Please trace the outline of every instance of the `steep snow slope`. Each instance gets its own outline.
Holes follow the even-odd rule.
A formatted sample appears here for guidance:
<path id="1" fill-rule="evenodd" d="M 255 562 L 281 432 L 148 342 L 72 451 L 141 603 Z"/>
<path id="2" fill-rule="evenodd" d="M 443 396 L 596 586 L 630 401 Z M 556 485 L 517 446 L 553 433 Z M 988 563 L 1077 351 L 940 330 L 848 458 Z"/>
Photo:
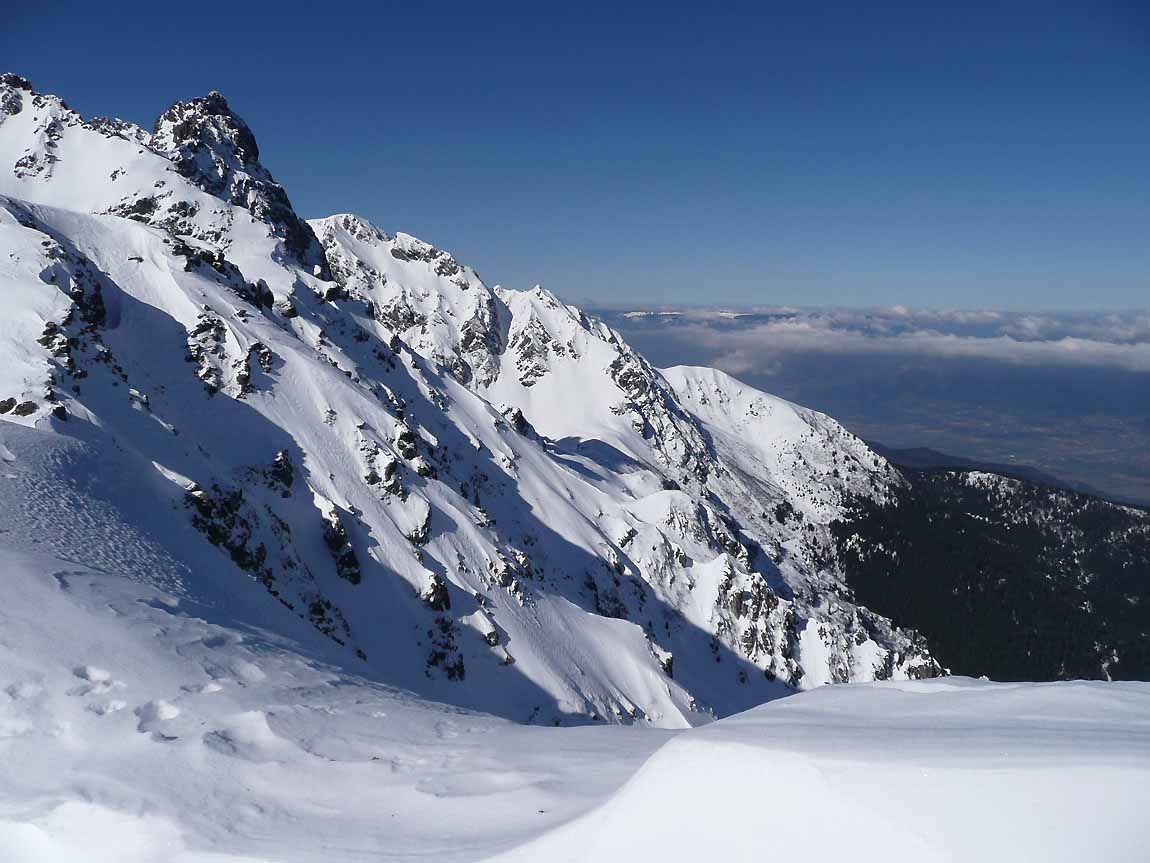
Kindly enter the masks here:
<path id="1" fill-rule="evenodd" d="M 715 370 L 654 370 L 612 330 L 539 288 L 524 292 L 487 288 L 476 274 L 445 253 L 400 234 L 395 239 L 356 216 L 344 215 L 312 222 L 331 262 L 336 279 L 447 373 L 506 410 L 520 428 L 551 441 L 599 475 L 605 467 L 623 482 L 629 520 L 619 533 L 630 540 L 615 552 L 626 571 L 637 572 L 701 629 L 717 633 L 772 676 L 806 684 L 881 676 L 932 673 L 931 662 L 915 660 L 922 648 L 909 639 L 895 652 L 878 646 L 892 643 L 886 623 L 851 604 L 841 583 L 824 563 L 829 554 L 828 524 L 842 514 L 845 500 L 865 496 L 882 500 L 900 479 L 888 464 L 832 419 L 760 393 Z M 676 579 L 684 539 L 708 537 L 710 567 L 693 567 L 686 579 Z"/>
<path id="2" fill-rule="evenodd" d="M 8 204 L 26 223 L 10 230 L 30 237 L 34 269 L 50 267 L 36 238 L 67 234 L 78 251 L 64 253 L 65 280 L 92 270 L 101 273 L 100 303 L 106 310 L 104 324 L 66 337 L 67 358 L 85 375 L 55 398 L 71 418 L 59 429 L 90 444 L 89 470 L 99 476 L 119 448 L 146 511 L 176 509 L 286 604 L 402 683 L 481 703 L 524 720 L 548 698 L 534 693 L 533 679 L 544 679 L 564 713 L 585 710 L 581 687 L 563 682 L 568 670 L 548 664 L 580 660 L 609 693 L 616 675 L 633 695 L 645 695 L 644 711 L 659 716 L 670 689 L 641 629 L 615 621 L 594 619 L 559 596 L 535 595 L 517 579 L 517 550 L 502 541 L 489 522 L 525 532 L 537 523 L 533 514 L 504 503 L 501 482 L 523 470 L 518 492 L 567 528 L 548 550 L 557 560 L 596 554 L 597 529 L 571 503 L 577 489 L 587 509 L 602 495 L 547 459 L 537 444 L 512 432 L 490 407 L 448 380 L 439 406 L 427 405 L 425 425 L 415 426 L 411 406 L 430 386 L 409 354 L 409 368 L 386 347 L 374 346 L 391 391 L 377 396 L 257 311 L 236 318 L 231 311 L 242 299 L 208 276 L 176 266 L 155 230 L 92 216 Z M 450 474 L 483 485 L 486 512 L 432 475 Z M 166 525 L 154 538 L 182 560 L 187 548 Z M 557 634 L 584 628 L 587 644 L 557 645 Z M 505 610 L 497 622 L 472 596 L 483 589 L 493 596 L 486 604 Z M 609 659 L 612 648 L 621 657 L 638 655 L 638 667 Z M 466 590 L 451 596 L 446 568 Z M 62 485 L 83 472 L 74 468 L 53 479 Z M 456 687 L 466 660 L 470 688 Z M 299 327 L 311 323 L 305 311 L 293 319 Z M 214 568 L 231 567 L 218 553 Z M 197 577 L 206 567 L 185 565 Z M 599 710 L 619 709 L 609 700 Z"/>
<path id="3" fill-rule="evenodd" d="M 61 544 L 68 513 L 113 496 L 125 519 L 191 594 L 226 607 L 234 592 L 249 622 L 287 633 L 304 620 L 357 671 L 441 700 L 529 722 L 641 721 L 670 727 L 694 724 L 821 682 L 928 676 L 940 671 L 916 636 L 857 606 L 827 566 L 825 528 L 846 494 L 885 497 L 898 475 L 831 420 L 747 390 L 724 376 L 653 369 L 612 331 L 541 289 L 519 292 L 491 288 L 447 254 L 402 233 L 393 238 L 353 215 L 303 223 L 260 160 L 254 136 L 219 94 L 175 104 L 150 133 L 118 121 L 88 121 L 11 75 L 0 78 L 0 275 L 5 313 L 0 329 L 0 416 L 57 442 L 9 441 L 22 482 L 68 492 L 69 507 L 57 512 L 46 494 L 21 502 L 27 520 L 11 536 Z M 58 552 L 83 563 L 85 541 Z M 22 451 L 60 453 L 40 461 Z"/>
<path id="4" fill-rule="evenodd" d="M 0 858 L 7 863 L 62 863 L 79 859 L 123 863 L 250 861 L 415 860 L 473 861 L 568 820 L 603 798 L 666 738 L 657 728 L 532 728 L 438 704 L 347 671 L 347 658 L 339 646 L 278 603 L 268 603 L 266 588 L 226 567 L 176 507 L 163 504 L 162 486 L 171 481 L 110 446 L 0 421 L 0 575 L 6 600 L 0 606 Z"/>

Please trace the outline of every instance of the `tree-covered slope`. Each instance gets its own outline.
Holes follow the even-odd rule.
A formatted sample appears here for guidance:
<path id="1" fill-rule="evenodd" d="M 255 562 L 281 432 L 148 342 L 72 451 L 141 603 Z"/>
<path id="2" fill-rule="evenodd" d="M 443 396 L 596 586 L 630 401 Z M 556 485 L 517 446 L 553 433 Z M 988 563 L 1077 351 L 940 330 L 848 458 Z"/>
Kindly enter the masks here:
<path id="1" fill-rule="evenodd" d="M 885 503 L 860 498 L 851 506 L 851 514 L 833 528 L 840 567 L 859 603 L 923 632 L 939 660 L 953 672 L 1004 680 L 1105 679 L 1146 679 L 1150 669 L 1150 513 L 1084 494 L 979 471 L 902 469 L 909 482 Z"/>

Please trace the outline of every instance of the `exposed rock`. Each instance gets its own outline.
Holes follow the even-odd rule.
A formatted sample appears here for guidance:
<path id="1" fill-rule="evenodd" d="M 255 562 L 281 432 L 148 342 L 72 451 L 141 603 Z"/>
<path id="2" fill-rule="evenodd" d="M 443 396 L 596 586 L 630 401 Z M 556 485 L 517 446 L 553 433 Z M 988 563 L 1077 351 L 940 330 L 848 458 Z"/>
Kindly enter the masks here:
<path id="1" fill-rule="evenodd" d="M 348 533 L 339 514 L 333 509 L 324 516 L 323 534 L 325 543 L 331 554 L 335 563 L 336 571 L 340 577 L 353 584 L 359 584 L 362 577 L 359 561 L 355 551 L 351 546 Z"/>
<path id="2" fill-rule="evenodd" d="M 178 172 L 206 192 L 250 211 L 256 219 L 269 225 L 274 235 L 281 239 L 288 254 L 310 269 L 317 268 L 319 277 L 330 281 L 331 276 L 323 250 L 310 227 L 296 215 L 286 193 L 261 163 L 255 137 L 245 122 L 233 112 L 223 96 L 215 90 L 206 96 L 174 104 L 157 119 L 151 142 L 152 147 L 173 161 Z"/>
<path id="3" fill-rule="evenodd" d="M 444 580 L 437 573 L 430 573 L 426 585 L 420 594 L 420 598 L 430 609 L 441 612 L 451 610 L 451 601 L 447 586 Z"/>

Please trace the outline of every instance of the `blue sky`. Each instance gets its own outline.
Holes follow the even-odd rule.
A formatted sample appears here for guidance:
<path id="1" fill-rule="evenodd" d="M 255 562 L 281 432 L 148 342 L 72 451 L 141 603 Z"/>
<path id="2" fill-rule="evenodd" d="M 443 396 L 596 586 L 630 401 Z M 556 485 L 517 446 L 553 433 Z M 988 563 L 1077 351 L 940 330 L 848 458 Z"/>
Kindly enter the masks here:
<path id="1" fill-rule="evenodd" d="M 1029 308 L 1136 308 L 1150 303 L 1150 14 L 1136 2 L 962 3 L 544 4 L 241 3 L 201 5 L 45 1 L 6 11 L 0 38 L 0 64 L 26 76 L 41 90 L 59 93 L 85 115 L 112 114 L 148 124 L 169 102 L 219 88 L 255 129 L 266 163 L 305 216 L 357 211 L 389 231 L 406 230 L 452 251 L 491 281 L 518 288 L 541 282 L 571 300 L 597 303 L 821 304 Z"/>

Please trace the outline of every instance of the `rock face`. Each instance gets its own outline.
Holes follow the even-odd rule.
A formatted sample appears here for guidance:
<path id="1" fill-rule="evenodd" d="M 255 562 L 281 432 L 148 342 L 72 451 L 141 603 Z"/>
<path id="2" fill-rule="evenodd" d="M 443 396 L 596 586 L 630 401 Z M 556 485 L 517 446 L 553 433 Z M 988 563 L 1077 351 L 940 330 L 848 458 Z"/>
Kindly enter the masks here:
<path id="1" fill-rule="evenodd" d="M 319 643 L 389 682 L 437 699 L 528 721 L 695 723 L 821 683 L 926 676 L 942 673 L 920 636 L 857 604 L 838 567 L 831 528 L 853 501 L 888 502 L 906 481 L 838 423 L 705 368 L 654 369 L 610 328 L 540 288 L 519 292 L 490 286 L 447 253 L 406 234 L 390 235 L 353 214 L 302 223 L 260 160 L 253 134 L 219 94 L 175 104 L 150 134 L 117 120 L 85 121 L 59 100 L 6 75 L 0 91 L 0 281 L 8 326 L 0 329 L 0 403 L 5 421 L 54 427 L 58 407 L 70 433 L 133 463 L 141 511 L 181 513 L 182 529 L 154 527 L 152 541 L 188 564 L 191 591 L 219 583 L 199 562 L 209 553 L 235 586 L 255 583 L 263 600 L 251 625 L 287 632 L 304 620 Z"/>
<path id="2" fill-rule="evenodd" d="M 357 215 L 343 214 L 312 222 L 331 264 L 334 276 L 346 296 L 370 303 L 371 317 L 398 335 L 415 350 L 437 363 L 462 383 L 488 385 L 499 375 L 500 355 L 505 347 L 504 330 L 511 316 L 495 290 L 488 288 L 474 271 L 457 263 L 451 255 L 409 235 L 398 233 L 394 238 Z"/>
<path id="3" fill-rule="evenodd" d="M 149 144 L 151 148 L 171 161 L 180 174 L 206 193 L 247 210 L 259 221 L 269 226 L 295 261 L 306 267 L 318 268 L 316 275 L 329 279 L 330 274 L 324 254 L 309 226 L 296 215 L 285 191 L 260 162 L 258 146 L 254 135 L 245 122 L 232 111 L 225 98 L 216 90 L 203 97 L 174 104 L 157 119 Z"/>

